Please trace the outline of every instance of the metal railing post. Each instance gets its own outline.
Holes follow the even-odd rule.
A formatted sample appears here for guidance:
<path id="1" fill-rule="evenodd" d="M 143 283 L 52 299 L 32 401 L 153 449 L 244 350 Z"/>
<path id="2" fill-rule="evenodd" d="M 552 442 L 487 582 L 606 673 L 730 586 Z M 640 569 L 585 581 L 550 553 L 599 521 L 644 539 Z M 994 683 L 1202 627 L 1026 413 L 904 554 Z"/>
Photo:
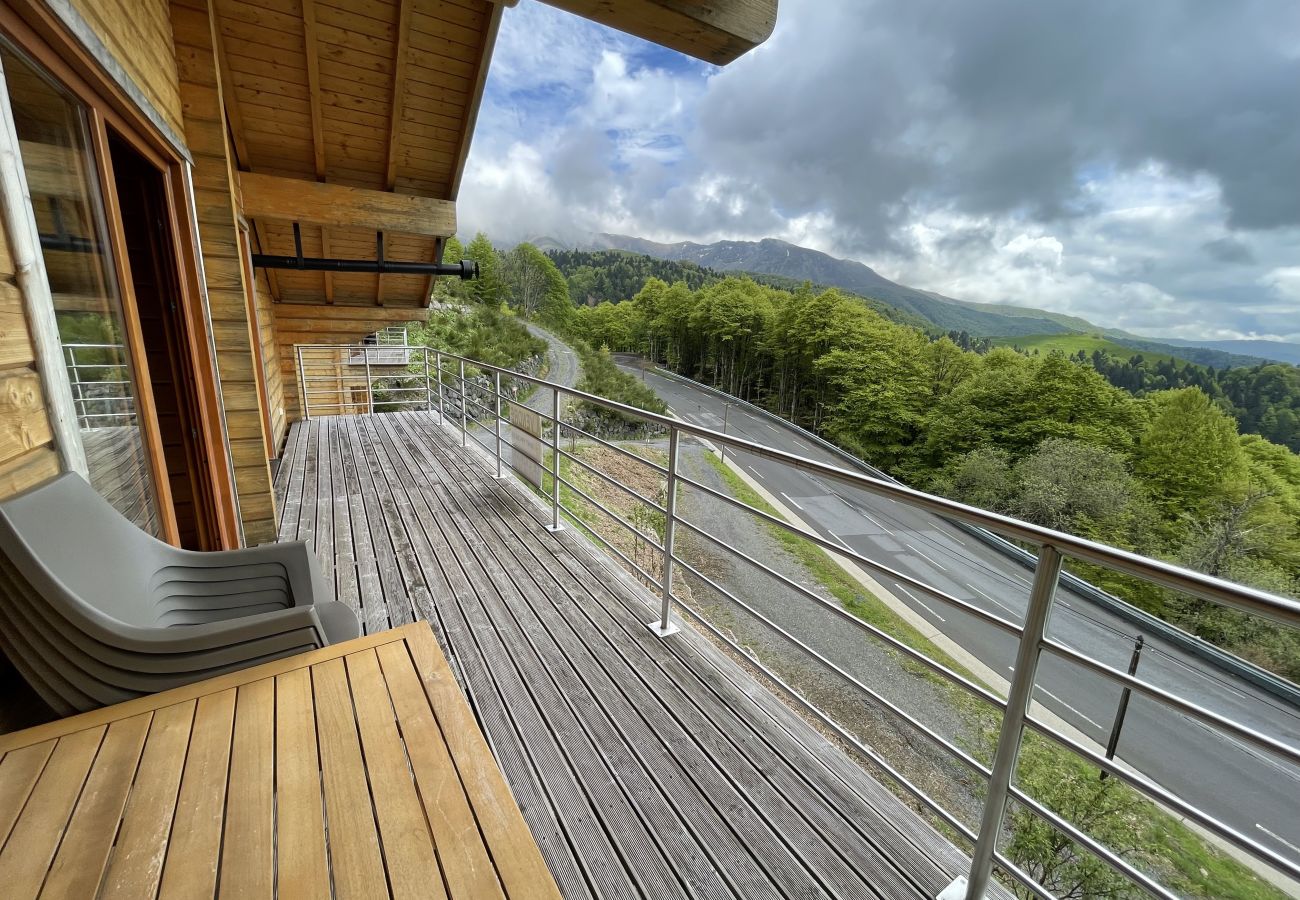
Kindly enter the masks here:
<path id="1" fill-rule="evenodd" d="M 431 412 L 433 408 L 432 389 L 429 366 L 429 352 L 428 348 L 423 348 L 424 366 L 424 373 L 426 393 L 426 411 Z"/>
<path id="2" fill-rule="evenodd" d="M 439 425 L 444 424 L 446 415 L 445 410 L 445 397 L 443 385 L 442 372 L 441 353 L 435 350 L 435 362 L 437 374 L 438 407 L 439 411 Z"/>
<path id="3" fill-rule="evenodd" d="M 994 854 L 1000 834 L 1010 785 L 1015 772 L 1026 719 L 1030 707 L 1045 628 L 1062 567 L 1062 556 L 1053 546 L 1043 545 L 1039 553 L 1027 612 L 1018 648 L 1013 679 L 1008 692 L 1007 705 L 994 757 L 976 845 L 973 851 L 971 868 L 965 891 L 965 900 L 982 900 L 992 874 Z"/>
<path id="4" fill-rule="evenodd" d="M 563 526 L 560 521 L 561 495 L 561 465 L 560 444 L 561 392 L 559 386 L 553 386 L 553 398 L 552 471 L 552 522 L 548 529 L 553 532 L 561 530 Z"/>
<path id="5" fill-rule="evenodd" d="M 302 345 L 297 345 L 296 350 L 299 377 L 302 390 L 303 406 L 303 414 L 304 420 L 310 421 L 310 403 L 308 393 L 308 384 L 306 378 L 302 350 Z"/>
<path id="6" fill-rule="evenodd" d="M 675 426 L 670 426 L 666 484 L 665 513 L 665 524 L 663 544 L 662 601 L 660 619 L 650 624 L 651 629 L 662 638 L 678 632 L 679 626 L 670 620 L 674 566 L 675 508 L 677 481 L 676 469 L 678 452 L 679 432 Z"/>
<path id="7" fill-rule="evenodd" d="M 364 345 L 365 364 L 367 391 L 367 406 L 369 414 L 373 414 L 374 410 L 373 383 L 371 371 L 370 353 L 368 345 Z"/>
<path id="8" fill-rule="evenodd" d="M 501 404 L 502 400 L 500 371 L 494 371 L 493 387 L 495 398 L 494 402 L 495 420 L 495 445 L 496 467 L 496 478 L 501 479 L 503 475 L 502 444 L 502 421 L 503 421 Z"/>
<path id="9" fill-rule="evenodd" d="M 461 412 L 462 448 L 466 448 L 467 434 L 467 396 L 465 376 L 465 367 L 464 360 L 462 357 L 459 362 L 459 392 Z"/>

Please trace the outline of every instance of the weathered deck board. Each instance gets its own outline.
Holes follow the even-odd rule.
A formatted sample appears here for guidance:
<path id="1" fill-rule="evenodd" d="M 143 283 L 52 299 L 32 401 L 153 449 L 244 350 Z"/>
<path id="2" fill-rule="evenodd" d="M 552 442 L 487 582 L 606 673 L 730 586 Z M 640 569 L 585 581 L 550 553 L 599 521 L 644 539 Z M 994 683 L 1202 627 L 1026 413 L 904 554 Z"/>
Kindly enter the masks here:
<path id="1" fill-rule="evenodd" d="M 428 412 L 326 418 L 295 425 L 290 441 L 307 487 L 293 517 L 295 472 L 285 475 L 281 539 L 319 535 L 321 507 L 332 510 L 332 540 L 316 550 L 329 555 L 341 598 L 357 592 L 368 632 L 417 617 L 429 620 L 564 895 L 571 897 L 933 897 L 967 865 L 960 853 L 714 646 L 688 631 L 665 642 L 646 629 L 654 599 L 572 530 L 551 535 L 544 527 L 550 517 L 512 482 L 493 479 L 491 467 Z"/>

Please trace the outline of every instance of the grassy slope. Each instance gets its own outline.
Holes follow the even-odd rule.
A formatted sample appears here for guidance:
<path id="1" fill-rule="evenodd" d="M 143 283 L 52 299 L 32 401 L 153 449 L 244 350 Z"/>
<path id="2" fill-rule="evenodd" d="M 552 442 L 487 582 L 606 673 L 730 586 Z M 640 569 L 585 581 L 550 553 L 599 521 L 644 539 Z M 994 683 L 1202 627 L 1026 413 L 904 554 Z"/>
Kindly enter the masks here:
<path id="1" fill-rule="evenodd" d="M 1096 334 L 1048 334 L 991 338 L 993 346 L 1014 347 L 1029 351 L 1036 349 L 1043 355 L 1058 350 L 1070 355 L 1081 349 L 1089 356 L 1098 349 L 1119 361 L 1141 355 L 1149 364 L 1169 359 L 1181 365 L 1186 361 L 1168 354 L 1141 351 L 1128 347 Z"/>

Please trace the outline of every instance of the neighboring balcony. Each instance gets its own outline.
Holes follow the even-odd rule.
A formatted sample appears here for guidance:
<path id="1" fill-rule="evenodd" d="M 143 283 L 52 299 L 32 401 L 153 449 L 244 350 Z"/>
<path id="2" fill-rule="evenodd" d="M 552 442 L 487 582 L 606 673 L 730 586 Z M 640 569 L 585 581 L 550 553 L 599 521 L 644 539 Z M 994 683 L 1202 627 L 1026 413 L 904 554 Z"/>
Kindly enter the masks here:
<path id="1" fill-rule="evenodd" d="M 1300 604 L 938 498 L 839 464 L 793 455 L 701 425 L 649 414 L 476 361 L 413 346 L 401 371 L 337 372 L 365 347 L 301 346 L 296 356 L 307 418 L 292 427 L 276 480 L 282 540 L 306 540 L 369 633 L 421 619 L 429 620 L 565 896 L 766 896 L 903 897 L 1054 896 L 1012 843 L 1038 824 L 1047 828 L 1065 861 L 1092 860 L 1129 895 L 1175 896 L 1159 863 L 1127 846 L 1110 846 L 1096 818 L 1062 806 L 1041 775 L 1031 778 L 1025 757 L 1090 770 L 1102 816 L 1159 816 L 1242 861 L 1241 875 L 1289 888 L 1300 875 L 1300 855 L 1243 823 L 1275 801 L 1296 805 L 1300 759 L 1293 706 L 1220 672 L 1231 702 L 1183 685 L 1166 672 L 1201 665 L 1169 635 L 1148 640 L 1150 661 L 1136 671 L 1126 665 L 1132 642 L 1101 659 L 1056 626 L 1086 585 L 1061 576 L 1066 560 L 1078 560 L 1296 628 Z M 1010 588 L 992 611 L 960 596 L 951 571 L 926 580 L 856 550 L 841 536 L 820 534 L 753 499 L 765 480 L 759 461 L 788 475 L 852 491 L 838 515 L 864 517 L 853 496 L 879 499 L 979 542 L 979 527 L 1032 550 L 1019 599 Z M 731 514 L 807 546 L 858 578 L 863 598 L 900 593 L 1001 635 L 1007 658 L 999 673 L 917 647 L 954 646 L 933 627 L 899 628 L 826 591 L 712 524 Z M 1131 699 L 1130 729 L 1150 729 L 1179 761 L 1221 746 L 1241 754 L 1240 768 L 1190 784 L 1141 754 L 1133 731 L 1120 732 Z M 1113 698 L 1113 716 L 1080 727 L 1058 693 L 1062 673 Z M 589 411 L 598 406 L 639 424 L 635 440 L 595 432 Z M 737 490 L 713 457 L 723 451 L 758 477 L 754 491 Z M 1257 773 L 1276 795 L 1240 796 L 1222 787 Z M 935 696 L 952 703 L 953 717 L 936 713 Z"/>

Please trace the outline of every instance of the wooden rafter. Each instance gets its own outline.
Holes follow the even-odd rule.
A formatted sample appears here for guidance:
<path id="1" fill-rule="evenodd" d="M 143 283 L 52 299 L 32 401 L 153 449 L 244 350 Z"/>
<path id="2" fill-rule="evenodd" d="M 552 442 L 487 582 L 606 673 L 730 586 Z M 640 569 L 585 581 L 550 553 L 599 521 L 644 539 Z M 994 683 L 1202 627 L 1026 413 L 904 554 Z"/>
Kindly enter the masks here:
<path id="1" fill-rule="evenodd" d="M 684 0 L 543 0 L 549 4 L 717 65 L 726 65 L 763 42 L 771 35 L 776 20 L 778 0 L 713 0 L 707 3 Z"/>
<path id="2" fill-rule="evenodd" d="M 308 88 L 314 164 L 317 181 L 326 182 L 327 174 L 322 110 L 315 7 L 315 0 L 302 0 L 304 41 L 304 50 L 307 67 Z M 323 273 L 326 303 L 334 303 L 334 282 L 332 273 Z M 330 257 L 328 228 L 322 225 L 321 232 L 322 253 Z"/>
<path id="3" fill-rule="evenodd" d="M 219 11 L 215 0 L 209 9 L 212 20 L 212 38 L 217 60 L 218 81 L 227 122 L 227 134 L 234 147 L 235 158 L 232 169 L 251 168 L 252 162 L 245 138 L 245 133 L 231 67 L 227 57 L 224 38 L 219 21 Z M 278 280 L 274 272 L 268 271 L 268 285 L 273 298 L 278 300 L 281 294 Z M 258 244 L 264 246 L 266 242 L 264 235 L 255 221 L 252 225 L 252 233 Z"/>
<path id="4" fill-rule="evenodd" d="M 412 0 L 400 0 L 396 33 L 392 87 L 392 96 L 384 184 L 386 190 L 391 191 L 395 189 L 399 152 L 399 142 L 405 91 L 405 84 L 409 53 L 410 18 L 413 4 Z M 383 275 L 376 275 L 376 305 L 383 305 Z"/>

